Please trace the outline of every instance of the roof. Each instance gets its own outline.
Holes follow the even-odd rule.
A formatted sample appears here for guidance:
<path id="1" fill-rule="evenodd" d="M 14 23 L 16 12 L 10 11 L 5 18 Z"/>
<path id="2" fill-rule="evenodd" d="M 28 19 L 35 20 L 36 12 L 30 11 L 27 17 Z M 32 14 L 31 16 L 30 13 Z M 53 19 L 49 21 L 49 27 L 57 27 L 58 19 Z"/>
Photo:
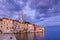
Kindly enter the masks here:
<path id="1" fill-rule="evenodd" d="M 0 18 L 3 19 L 11 20 L 13 19 L 7 18 Z"/>
<path id="2" fill-rule="evenodd" d="M 23 23 L 32 24 L 29 22 L 25 22 L 27 21 L 23 22 Z"/>
<path id="3" fill-rule="evenodd" d="M 19 20 L 15 20 L 8 18 L 0 18 L 0 21 L 2 21 L 2 19 L 13 20 L 11 21 L 16 22 L 20 23 L 20 21 Z M 30 22 L 24 21 L 25 22 L 21 22 L 27 24 L 32 24 Z M 39 27 L 40 27 L 40 26 L 33 24 L 32 25 Z"/>
<path id="4" fill-rule="evenodd" d="M 18 20 L 13 20 L 14 22 L 16 22 L 14 21 L 19 22 Z"/>

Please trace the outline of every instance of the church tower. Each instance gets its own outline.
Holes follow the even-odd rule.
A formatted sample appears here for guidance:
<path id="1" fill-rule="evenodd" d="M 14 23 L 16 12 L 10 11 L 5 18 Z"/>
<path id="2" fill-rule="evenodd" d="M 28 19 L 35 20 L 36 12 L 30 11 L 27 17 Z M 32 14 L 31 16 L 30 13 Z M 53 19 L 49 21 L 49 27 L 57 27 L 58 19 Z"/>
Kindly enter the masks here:
<path id="1" fill-rule="evenodd" d="M 23 14 L 21 12 L 20 17 L 20 23 L 24 22 L 23 21 Z"/>
<path id="2" fill-rule="evenodd" d="M 20 32 L 23 32 L 24 30 L 23 18 L 23 14 L 21 12 L 20 15 Z"/>

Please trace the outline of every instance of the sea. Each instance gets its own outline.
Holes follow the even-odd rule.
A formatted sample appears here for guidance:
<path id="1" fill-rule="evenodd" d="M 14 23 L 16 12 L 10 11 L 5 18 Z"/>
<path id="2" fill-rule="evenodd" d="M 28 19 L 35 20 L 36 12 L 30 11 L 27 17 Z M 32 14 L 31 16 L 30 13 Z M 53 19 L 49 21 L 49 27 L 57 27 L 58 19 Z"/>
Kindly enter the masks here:
<path id="1" fill-rule="evenodd" d="M 0 34 L 0 40 L 60 40 L 60 26 L 48 26 L 44 27 L 44 30 L 45 28 L 44 33 L 28 33 L 16 34 Z"/>

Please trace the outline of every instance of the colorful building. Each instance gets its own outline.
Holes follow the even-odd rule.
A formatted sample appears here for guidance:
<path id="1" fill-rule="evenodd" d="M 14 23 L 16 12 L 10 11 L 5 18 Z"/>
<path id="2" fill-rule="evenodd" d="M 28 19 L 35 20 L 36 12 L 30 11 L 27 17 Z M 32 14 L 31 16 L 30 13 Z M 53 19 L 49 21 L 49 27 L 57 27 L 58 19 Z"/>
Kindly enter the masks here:
<path id="1" fill-rule="evenodd" d="M 13 28 L 12 20 L 7 18 L 1 18 L 0 21 L 0 29 L 2 32 L 3 33 L 9 33 L 10 32 L 11 33 L 13 31 L 12 26 Z"/>
<path id="2" fill-rule="evenodd" d="M 13 32 L 16 33 L 17 32 L 18 33 L 20 29 L 20 22 L 16 20 L 13 20 Z"/>
<path id="3" fill-rule="evenodd" d="M 44 32 L 44 28 L 37 25 L 34 25 L 34 32 Z"/>
<path id="4" fill-rule="evenodd" d="M 34 28 L 33 24 L 28 24 L 28 32 L 34 32 Z"/>

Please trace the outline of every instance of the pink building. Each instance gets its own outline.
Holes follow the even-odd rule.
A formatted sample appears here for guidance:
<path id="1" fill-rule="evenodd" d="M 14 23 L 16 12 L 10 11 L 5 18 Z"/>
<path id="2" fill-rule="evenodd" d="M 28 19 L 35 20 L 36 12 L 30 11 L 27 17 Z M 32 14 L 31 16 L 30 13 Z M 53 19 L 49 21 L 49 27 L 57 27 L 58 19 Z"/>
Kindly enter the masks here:
<path id="1" fill-rule="evenodd" d="M 13 28 L 13 23 L 11 19 L 6 18 L 2 18 L 2 29 L 3 27 L 2 33 L 12 33 L 13 31 L 12 26 Z"/>

